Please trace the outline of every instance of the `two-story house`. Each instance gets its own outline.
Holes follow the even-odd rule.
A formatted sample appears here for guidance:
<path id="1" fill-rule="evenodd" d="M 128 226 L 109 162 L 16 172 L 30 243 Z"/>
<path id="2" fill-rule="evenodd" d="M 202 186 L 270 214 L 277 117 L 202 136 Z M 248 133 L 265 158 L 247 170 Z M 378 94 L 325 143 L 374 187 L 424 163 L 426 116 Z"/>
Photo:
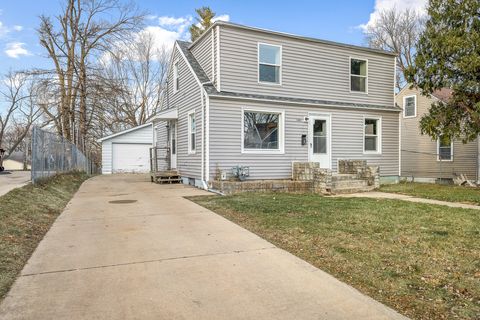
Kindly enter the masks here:
<path id="1" fill-rule="evenodd" d="M 401 176 L 407 179 L 422 182 L 435 182 L 439 180 L 451 180 L 462 175 L 473 181 L 480 181 L 480 139 L 464 144 L 461 140 L 451 140 L 445 137 L 435 140 L 427 135 L 421 135 L 420 120 L 429 110 L 432 104 L 437 101 L 447 102 L 453 91 L 447 88 L 435 91 L 431 96 L 422 96 L 420 90 L 407 85 L 396 95 L 396 102 L 403 110 L 401 120 Z"/>
<path id="2" fill-rule="evenodd" d="M 204 186 L 221 172 L 229 175 L 233 166 L 249 166 L 249 179 L 287 179 L 291 177 L 293 161 L 318 162 L 321 167 L 336 170 L 340 159 L 361 159 L 379 167 L 382 181 L 398 181 L 400 168 L 399 123 L 400 108 L 394 104 L 395 53 L 271 31 L 226 22 L 218 21 L 193 43 L 176 41 L 168 73 L 167 91 L 163 98 L 162 110 L 155 120 L 157 147 L 170 147 L 169 167 L 177 170 L 184 180 L 199 186 Z"/>

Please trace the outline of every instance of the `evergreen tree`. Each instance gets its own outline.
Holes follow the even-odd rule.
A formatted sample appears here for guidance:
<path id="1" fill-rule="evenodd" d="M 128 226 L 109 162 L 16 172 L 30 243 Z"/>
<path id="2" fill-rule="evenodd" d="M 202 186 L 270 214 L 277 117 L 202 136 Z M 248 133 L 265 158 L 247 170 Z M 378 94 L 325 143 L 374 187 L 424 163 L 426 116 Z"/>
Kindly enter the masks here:
<path id="1" fill-rule="evenodd" d="M 417 53 L 414 65 L 407 70 L 406 74 L 409 82 L 420 88 L 423 95 L 429 95 L 436 90 L 444 88 L 451 88 L 454 92 L 448 102 L 439 101 L 432 104 L 428 114 L 422 117 L 420 124 L 422 133 L 427 134 L 436 139 L 442 136 L 461 139 L 465 142 L 474 140 L 480 133 L 480 0 L 430 0 L 428 10 L 429 19 L 426 23 L 426 27 L 419 40 L 417 47 Z"/>
<path id="2" fill-rule="evenodd" d="M 191 25 L 189 29 L 191 36 L 191 41 L 194 41 L 200 37 L 206 29 L 207 30 L 213 23 L 213 21 L 212 21 L 215 16 L 215 12 L 212 11 L 210 7 L 202 7 L 200 8 L 195 10 L 198 16 L 196 19 L 197 22 Z"/>

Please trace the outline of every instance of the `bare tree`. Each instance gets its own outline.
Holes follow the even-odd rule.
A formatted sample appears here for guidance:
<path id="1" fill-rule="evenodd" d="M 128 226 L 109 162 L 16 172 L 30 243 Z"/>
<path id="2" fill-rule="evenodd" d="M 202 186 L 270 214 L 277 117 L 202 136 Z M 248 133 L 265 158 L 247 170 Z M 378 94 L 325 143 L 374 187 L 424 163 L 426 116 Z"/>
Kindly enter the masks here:
<path id="1" fill-rule="evenodd" d="M 102 87 L 98 92 L 100 104 L 105 109 L 103 122 L 109 129 L 113 131 L 127 127 L 137 126 L 145 123 L 151 119 L 159 109 L 168 66 L 169 52 L 164 46 L 157 48 L 153 35 L 145 31 L 138 34 L 134 40 L 129 43 L 123 42 L 101 60 L 101 69 Z"/>
<path id="2" fill-rule="evenodd" d="M 88 124 L 95 106 L 88 106 L 89 95 L 92 91 L 90 87 L 95 85 L 92 80 L 94 63 L 112 44 L 140 27 L 144 15 L 138 12 L 132 4 L 125 4 L 119 0 L 65 0 L 65 4 L 60 15 L 53 18 L 45 16 L 40 17 L 41 22 L 38 31 L 40 43 L 46 50 L 50 59 L 53 63 L 55 76 L 49 85 L 54 84 L 57 91 L 57 104 L 55 108 L 48 104 L 44 105 L 45 113 L 56 125 L 58 133 L 84 148 L 89 129 Z"/>
<path id="3" fill-rule="evenodd" d="M 38 90 L 35 80 L 27 74 L 22 72 L 9 72 L 5 77 L 0 88 L 0 95 L 6 103 L 6 107 L 4 114 L 0 114 L 0 146 L 6 150 L 7 156 L 9 155 L 23 144 L 25 137 L 29 135 L 30 130 L 33 124 L 39 120 L 42 114 L 41 109 L 37 107 L 36 99 Z"/>
<path id="4" fill-rule="evenodd" d="M 393 51 L 398 54 L 397 61 L 397 73 L 396 71 L 397 79 L 396 83 L 399 90 L 406 84 L 405 79 L 405 70 L 414 63 L 415 48 L 421 33 L 424 27 L 424 20 L 420 14 L 414 10 L 408 9 L 401 11 L 395 8 L 381 11 L 375 24 L 368 26 L 365 32 L 366 39 L 370 47 L 385 50 Z"/>

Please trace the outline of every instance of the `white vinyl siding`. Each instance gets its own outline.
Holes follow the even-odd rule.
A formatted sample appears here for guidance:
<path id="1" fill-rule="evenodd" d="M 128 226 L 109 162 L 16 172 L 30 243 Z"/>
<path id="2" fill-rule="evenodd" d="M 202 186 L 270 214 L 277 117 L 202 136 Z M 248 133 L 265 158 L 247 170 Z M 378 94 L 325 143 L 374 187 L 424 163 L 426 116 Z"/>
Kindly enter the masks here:
<path id="1" fill-rule="evenodd" d="M 251 101 L 247 102 L 241 100 L 213 98 L 210 99 L 210 162 L 210 180 L 218 170 L 226 171 L 228 176 L 234 166 L 250 166 L 250 179 L 287 179 L 291 178 L 292 161 L 308 161 L 308 144 L 302 144 L 302 135 L 308 135 L 308 122 L 304 119 L 311 114 L 323 114 L 327 113 L 331 115 L 331 148 L 330 152 L 332 169 L 336 172 L 339 159 L 359 159 L 366 160 L 369 165 L 379 165 L 381 176 L 398 176 L 399 168 L 399 149 L 398 130 L 399 116 L 398 112 L 356 110 L 351 108 L 340 109 L 320 106 L 295 105 L 286 103 Z M 284 121 L 284 153 L 248 153 L 242 152 L 242 140 L 239 136 L 243 113 L 246 103 L 251 110 L 264 110 L 282 112 Z M 371 118 L 382 118 L 382 137 L 383 143 L 382 154 L 371 153 L 365 154 L 363 150 L 364 117 Z"/>
<path id="2" fill-rule="evenodd" d="M 319 43 L 251 30 L 246 30 L 222 25 L 220 35 L 221 48 L 220 53 L 221 66 L 220 73 L 222 91 L 310 99 L 337 101 L 363 104 L 371 104 L 386 107 L 394 107 L 394 100 L 392 96 L 394 85 L 395 56 L 361 50 L 361 49 L 342 47 L 326 43 Z M 265 43 L 281 46 L 281 85 L 258 85 L 258 43 Z M 350 57 L 368 60 L 368 94 L 350 91 Z"/>

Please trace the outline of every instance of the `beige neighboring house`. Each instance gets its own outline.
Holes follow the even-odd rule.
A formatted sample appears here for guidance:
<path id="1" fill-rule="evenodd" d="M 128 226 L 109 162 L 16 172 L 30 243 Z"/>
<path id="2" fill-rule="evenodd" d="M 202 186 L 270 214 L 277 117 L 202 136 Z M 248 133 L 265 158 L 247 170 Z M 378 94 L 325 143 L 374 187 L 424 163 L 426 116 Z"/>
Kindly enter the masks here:
<path id="1" fill-rule="evenodd" d="M 471 180 L 479 181 L 479 149 L 480 151 L 479 139 L 464 145 L 461 141 L 449 141 L 446 139 L 433 140 L 427 135 L 422 135 L 419 127 L 422 116 L 427 113 L 432 103 L 439 100 L 443 101 L 447 101 L 453 92 L 450 89 L 444 88 L 433 93 L 431 97 L 427 97 L 420 94 L 420 90 L 413 88 L 411 89 L 407 84 L 396 96 L 396 104 L 403 109 L 401 116 L 401 177 L 408 178 L 421 182 L 434 182 L 438 179 L 451 179 L 463 173 Z"/>
<path id="2" fill-rule="evenodd" d="M 5 170 L 9 171 L 16 170 L 22 170 L 24 169 L 23 165 L 24 155 L 22 152 L 14 152 L 6 158 L 3 162 L 3 167 L 4 165 Z M 31 168 L 30 164 L 28 164 L 26 169 L 30 170 Z"/>

